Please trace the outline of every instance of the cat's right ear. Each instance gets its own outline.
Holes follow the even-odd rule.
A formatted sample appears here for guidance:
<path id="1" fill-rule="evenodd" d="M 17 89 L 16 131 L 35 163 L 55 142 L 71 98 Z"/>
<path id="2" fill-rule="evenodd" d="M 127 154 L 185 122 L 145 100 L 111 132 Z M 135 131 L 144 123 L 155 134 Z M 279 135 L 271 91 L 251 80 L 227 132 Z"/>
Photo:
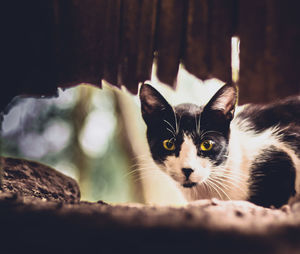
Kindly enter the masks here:
<path id="1" fill-rule="evenodd" d="M 162 120 L 165 118 L 169 118 L 171 113 L 174 117 L 174 113 L 173 110 L 171 106 L 157 90 L 150 85 L 146 83 L 143 83 L 140 89 L 139 94 L 141 105 L 142 116 L 147 125 L 157 120 Z"/>
<path id="2" fill-rule="evenodd" d="M 216 93 L 204 108 L 204 112 L 209 111 L 209 112 L 213 112 L 217 111 L 222 113 L 226 118 L 227 120 L 231 120 L 233 117 L 235 109 L 236 103 L 237 105 L 238 94 L 238 90 L 236 86 L 231 84 L 226 84 L 216 92 Z"/>

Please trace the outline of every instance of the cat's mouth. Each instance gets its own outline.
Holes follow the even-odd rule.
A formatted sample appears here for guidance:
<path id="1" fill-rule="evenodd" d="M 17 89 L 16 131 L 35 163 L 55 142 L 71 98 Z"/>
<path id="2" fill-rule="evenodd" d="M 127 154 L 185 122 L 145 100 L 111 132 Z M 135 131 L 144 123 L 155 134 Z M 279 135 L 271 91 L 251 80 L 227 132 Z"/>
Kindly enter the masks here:
<path id="1" fill-rule="evenodd" d="M 187 181 L 181 185 L 186 188 L 191 188 L 197 185 L 197 183 L 195 182 Z"/>

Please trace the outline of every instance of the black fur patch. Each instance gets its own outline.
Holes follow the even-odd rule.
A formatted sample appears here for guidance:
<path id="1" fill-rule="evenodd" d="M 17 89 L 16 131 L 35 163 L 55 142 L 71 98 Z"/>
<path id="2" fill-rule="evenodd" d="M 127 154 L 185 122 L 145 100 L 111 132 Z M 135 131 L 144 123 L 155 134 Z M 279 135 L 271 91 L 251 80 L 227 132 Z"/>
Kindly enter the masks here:
<path id="1" fill-rule="evenodd" d="M 238 118 L 245 119 L 245 118 L 251 122 L 254 130 L 259 132 L 267 129 L 274 126 L 286 127 L 291 125 L 294 126 L 300 126 L 300 99 L 297 97 L 291 97 L 272 104 L 264 105 L 252 105 L 246 106 L 244 110 L 237 115 Z"/>
<path id="2" fill-rule="evenodd" d="M 256 159 L 252 165 L 250 173 L 250 192 L 251 194 L 249 200 L 254 203 L 265 207 L 269 207 L 272 205 L 279 207 L 287 203 L 287 202 L 291 196 L 295 195 L 295 177 L 296 172 L 292 161 L 290 157 L 285 152 L 278 150 L 277 151 L 275 147 L 271 147 L 263 151 L 260 156 Z"/>

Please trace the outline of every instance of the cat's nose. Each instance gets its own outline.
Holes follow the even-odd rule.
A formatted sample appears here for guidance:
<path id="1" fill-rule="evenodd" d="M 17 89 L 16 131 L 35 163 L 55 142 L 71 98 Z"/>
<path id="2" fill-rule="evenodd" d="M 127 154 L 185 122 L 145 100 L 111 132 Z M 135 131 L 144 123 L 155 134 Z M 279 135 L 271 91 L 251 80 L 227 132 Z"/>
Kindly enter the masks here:
<path id="1" fill-rule="evenodd" d="M 182 168 L 182 171 L 184 175 L 185 175 L 187 180 L 188 180 L 189 176 L 191 175 L 194 170 L 190 168 Z"/>

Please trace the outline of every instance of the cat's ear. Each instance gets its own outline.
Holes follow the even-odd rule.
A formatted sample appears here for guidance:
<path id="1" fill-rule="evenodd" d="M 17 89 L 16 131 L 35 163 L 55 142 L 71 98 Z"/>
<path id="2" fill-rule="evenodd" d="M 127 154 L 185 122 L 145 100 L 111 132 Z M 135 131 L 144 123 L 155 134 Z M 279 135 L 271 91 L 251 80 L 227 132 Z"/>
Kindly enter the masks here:
<path id="1" fill-rule="evenodd" d="M 175 115 L 171 106 L 158 91 L 151 86 L 151 85 L 144 83 L 141 87 L 139 93 L 139 95 L 141 103 L 141 108 L 142 114 L 144 121 L 148 124 L 156 120 L 158 120 L 165 117 L 169 115 Z"/>
<path id="2" fill-rule="evenodd" d="M 235 107 L 237 103 L 238 93 L 236 85 L 226 84 L 216 92 L 216 93 L 208 103 L 203 110 L 223 112 L 222 113 L 226 118 L 226 119 L 230 120 L 233 118 Z"/>

